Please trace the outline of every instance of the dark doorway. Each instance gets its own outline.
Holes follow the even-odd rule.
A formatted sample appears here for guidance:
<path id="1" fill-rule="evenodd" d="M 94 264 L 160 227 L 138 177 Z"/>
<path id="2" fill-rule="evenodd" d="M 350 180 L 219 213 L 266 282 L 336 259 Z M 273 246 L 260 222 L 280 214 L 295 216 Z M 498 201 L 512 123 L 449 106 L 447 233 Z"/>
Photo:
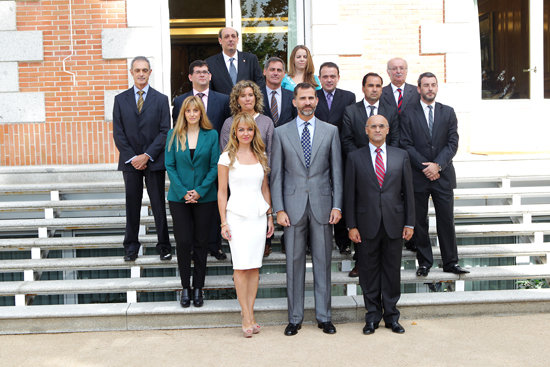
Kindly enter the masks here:
<path id="1" fill-rule="evenodd" d="M 169 0 L 171 44 L 171 101 L 177 96 L 191 90 L 191 84 L 188 78 L 188 70 L 190 62 L 199 59 L 203 60 L 221 51 L 217 38 L 217 33 L 219 29 L 225 26 L 225 0 L 203 0 L 199 1 L 177 0 Z"/>

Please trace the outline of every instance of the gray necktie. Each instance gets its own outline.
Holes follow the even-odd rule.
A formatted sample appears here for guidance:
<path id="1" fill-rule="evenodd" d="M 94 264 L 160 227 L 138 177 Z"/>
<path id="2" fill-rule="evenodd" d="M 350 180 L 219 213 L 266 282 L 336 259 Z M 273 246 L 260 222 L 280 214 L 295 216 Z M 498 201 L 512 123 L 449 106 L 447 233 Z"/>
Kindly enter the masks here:
<path id="1" fill-rule="evenodd" d="M 328 93 L 327 96 L 327 102 L 328 108 L 330 111 L 332 103 L 333 99 L 333 97 L 332 93 Z"/>
<path id="2" fill-rule="evenodd" d="M 374 112 L 375 106 L 371 105 L 367 106 L 370 108 L 370 112 L 368 117 L 370 117 L 374 115 Z"/>
<path id="3" fill-rule="evenodd" d="M 429 130 L 430 134 L 430 136 L 432 136 L 432 132 L 434 123 L 433 112 L 433 106 L 429 105 L 428 108 L 429 108 L 428 125 Z"/>
<path id="4" fill-rule="evenodd" d="M 230 64 L 229 71 L 230 77 L 232 81 L 233 85 L 236 84 L 237 80 L 237 71 L 235 66 L 234 63 L 235 58 L 230 58 Z"/>

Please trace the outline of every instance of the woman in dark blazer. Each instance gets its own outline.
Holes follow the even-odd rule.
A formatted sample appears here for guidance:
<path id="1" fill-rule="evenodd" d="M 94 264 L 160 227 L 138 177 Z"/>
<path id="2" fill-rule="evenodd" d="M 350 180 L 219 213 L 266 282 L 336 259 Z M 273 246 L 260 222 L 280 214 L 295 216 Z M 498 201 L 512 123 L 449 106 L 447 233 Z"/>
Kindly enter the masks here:
<path id="1" fill-rule="evenodd" d="M 165 154 L 165 165 L 170 181 L 168 196 L 169 206 L 173 221 L 173 229 L 175 238 L 179 271 L 183 288 L 180 303 L 182 307 L 190 307 L 192 293 L 194 307 L 199 307 L 203 306 L 203 296 L 202 289 L 204 285 L 206 270 L 208 236 L 211 225 L 210 221 L 215 214 L 217 207 L 217 192 L 215 183 L 217 176 L 217 165 L 219 154 L 218 134 L 209 121 L 202 102 L 197 96 L 190 96 L 184 100 L 175 127 L 168 132 Z M 191 260 L 194 260 L 193 281 L 193 293 L 190 288 L 191 266 Z"/>

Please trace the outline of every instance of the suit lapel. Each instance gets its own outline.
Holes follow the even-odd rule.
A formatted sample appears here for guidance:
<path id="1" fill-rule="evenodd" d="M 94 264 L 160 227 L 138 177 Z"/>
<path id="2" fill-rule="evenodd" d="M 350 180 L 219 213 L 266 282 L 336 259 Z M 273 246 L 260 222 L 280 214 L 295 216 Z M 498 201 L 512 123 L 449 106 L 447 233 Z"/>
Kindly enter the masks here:
<path id="1" fill-rule="evenodd" d="M 301 144 L 301 139 L 298 131 L 296 118 L 288 123 L 279 128 L 287 129 L 287 135 L 290 142 L 297 154 L 304 167 L 306 167 L 306 165 L 303 150 Z M 311 158 L 310 161 L 311 164 Z"/>
<path id="2" fill-rule="evenodd" d="M 365 101 L 363 98 L 363 100 L 357 103 L 356 106 L 357 107 L 360 119 L 360 121 L 363 125 L 363 131 L 366 122 L 368 118 L 367 112 L 366 111 L 364 101 Z"/>
<path id="3" fill-rule="evenodd" d="M 427 141 L 431 141 L 430 135 L 428 127 L 428 123 L 426 119 L 426 117 L 422 108 L 422 106 L 419 102 L 415 109 L 415 113 L 417 116 L 415 120 L 420 124 L 420 128 L 424 131 Z"/>
<path id="4" fill-rule="evenodd" d="M 437 133 L 438 134 L 440 130 L 441 132 L 441 126 L 444 120 L 443 118 L 442 120 L 442 113 L 443 113 L 441 104 L 437 102 L 435 103 L 434 112 L 434 123 L 432 131 L 432 140 L 436 140 L 435 138 Z"/>
<path id="5" fill-rule="evenodd" d="M 230 86 L 232 83 L 227 66 L 226 66 L 224 58 L 222 53 L 220 53 L 216 55 L 216 59 L 217 67 L 221 72 L 223 76 L 224 79 L 229 82 Z"/>
<path id="6" fill-rule="evenodd" d="M 247 62 L 249 61 L 247 59 L 242 52 L 237 52 L 238 67 L 237 76 L 237 81 L 242 80 L 249 79 L 248 74 L 249 73 L 246 73 L 248 66 Z"/>
<path id="7" fill-rule="evenodd" d="M 316 123 L 313 136 L 312 148 L 310 162 L 310 167 L 314 160 L 315 156 L 326 137 L 327 133 L 327 131 L 324 126 L 322 122 L 318 119 L 316 119 Z"/>
<path id="8" fill-rule="evenodd" d="M 126 96 L 125 94 L 126 101 L 137 116 L 138 114 L 137 105 L 134 92 L 134 88 L 133 87 L 128 90 L 127 91 Z"/>
<path id="9" fill-rule="evenodd" d="M 379 187 L 378 179 L 377 179 L 373 164 L 369 145 L 363 148 L 365 153 L 363 159 L 361 160 L 364 168 L 364 170 L 368 176 L 369 176 L 371 181 L 377 186 L 375 187 Z"/>
<path id="10" fill-rule="evenodd" d="M 154 103 L 155 95 L 156 91 L 150 86 L 149 85 L 149 89 L 143 105 L 142 107 L 141 114 L 146 113 L 144 112 L 148 109 L 150 105 Z M 136 111 L 137 109 L 137 103 L 136 105 Z"/>
<path id="11" fill-rule="evenodd" d="M 206 131 L 200 129 L 197 140 L 197 142 L 193 159 L 191 159 L 190 153 L 189 151 L 189 155 L 190 161 L 192 161 L 193 162 L 196 156 L 197 157 L 201 152 L 204 144 L 203 141 L 206 137 Z"/>

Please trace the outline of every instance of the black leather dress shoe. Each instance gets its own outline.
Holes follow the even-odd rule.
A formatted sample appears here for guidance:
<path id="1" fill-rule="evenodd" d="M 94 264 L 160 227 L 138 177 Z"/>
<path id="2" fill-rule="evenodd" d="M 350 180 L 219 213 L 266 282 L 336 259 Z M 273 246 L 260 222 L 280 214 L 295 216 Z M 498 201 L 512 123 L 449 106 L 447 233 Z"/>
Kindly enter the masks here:
<path id="1" fill-rule="evenodd" d="M 284 334 L 287 336 L 291 336 L 296 335 L 301 328 L 301 324 L 297 324 L 289 323 L 286 327 L 284 331 Z"/>
<path id="2" fill-rule="evenodd" d="M 186 308 L 190 306 L 191 300 L 191 289 L 189 288 L 183 288 L 182 291 L 180 301 L 180 305 L 184 308 Z"/>
<path id="3" fill-rule="evenodd" d="M 203 293 L 201 288 L 194 288 L 193 291 L 193 305 L 196 307 L 202 307 L 204 303 L 203 298 Z"/>
<path id="4" fill-rule="evenodd" d="M 220 260 L 225 260 L 227 259 L 227 255 L 222 251 L 224 250 L 219 249 L 216 251 L 211 252 L 211 255 L 216 258 L 216 259 L 222 261 Z"/>
<path id="5" fill-rule="evenodd" d="M 445 269 L 444 268 L 444 272 L 448 272 L 456 274 L 464 274 L 469 273 L 471 272 L 463 268 L 460 265 L 456 264 L 455 264 L 450 267 Z"/>
<path id="6" fill-rule="evenodd" d="M 124 261 L 135 261 L 137 259 L 138 255 L 137 253 L 131 252 L 133 253 L 129 253 L 125 254 L 124 259 Z"/>
<path id="7" fill-rule="evenodd" d="M 426 277 L 429 274 L 430 268 L 429 268 L 425 266 L 419 266 L 419 267 L 416 272 L 417 277 L 418 276 L 422 276 Z"/>
<path id="8" fill-rule="evenodd" d="M 405 329 L 396 321 L 394 322 L 385 324 L 385 327 L 391 329 L 392 331 L 392 332 L 401 334 L 405 332 Z"/>
<path id="9" fill-rule="evenodd" d="M 322 329 L 324 333 L 329 334 L 334 334 L 336 333 L 336 329 L 332 322 L 330 321 L 326 322 L 318 323 L 318 328 Z"/>
<path id="10" fill-rule="evenodd" d="M 170 249 L 162 248 L 160 251 L 160 260 L 164 261 L 168 261 L 172 259 L 172 255 Z"/>
<path id="11" fill-rule="evenodd" d="M 376 323 L 372 322 L 366 322 L 366 323 L 363 329 L 363 334 L 368 335 L 374 334 L 375 330 L 379 327 L 379 323 L 377 321 Z"/>
<path id="12" fill-rule="evenodd" d="M 359 275 L 357 265 L 354 266 L 354 267 L 348 274 L 349 277 L 359 277 Z"/>

